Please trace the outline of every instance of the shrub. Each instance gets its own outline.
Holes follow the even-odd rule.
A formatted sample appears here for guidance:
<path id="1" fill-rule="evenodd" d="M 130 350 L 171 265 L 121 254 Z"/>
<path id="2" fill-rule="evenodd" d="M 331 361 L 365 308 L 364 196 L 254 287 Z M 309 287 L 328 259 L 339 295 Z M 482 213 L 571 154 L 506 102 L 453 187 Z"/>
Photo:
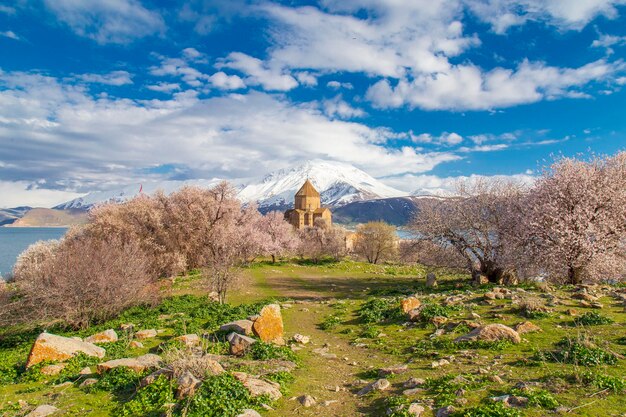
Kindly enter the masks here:
<path id="1" fill-rule="evenodd" d="M 220 375 L 211 377 L 206 379 L 189 402 L 186 408 L 186 417 L 233 417 L 240 413 L 244 408 L 255 408 L 266 399 L 262 397 L 252 398 L 250 394 L 240 381 L 236 380 L 232 375 L 225 373 Z"/>
<path id="2" fill-rule="evenodd" d="M 517 395 L 522 396 L 528 398 L 528 405 L 533 406 L 539 407 L 547 409 L 554 409 L 560 406 L 558 402 L 551 393 L 545 390 L 541 389 L 528 390 L 524 391 L 515 389 L 512 392 L 513 395 Z"/>
<path id="3" fill-rule="evenodd" d="M 174 395 L 175 387 L 173 382 L 165 376 L 161 374 L 154 382 L 139 390 L 135 396 L 128 402 L 122 406 L 119 412 L 122 417 L 157 417 L 161 416 L 166 404 L 170 404 L 174 402 Z"/>
<path id="4" fill-rule="evenodd" d="M 425 387 L 430 395 L 434 396 L 435 405 L 440 407 L 454 404 L 457 398 L 456 392 L 460 389 L 474 389 L 480 387 L 484 382 L 473 375 L 468 374 L 460 375 L 445 375 L 441 377 L 432 379 L 430 378 L 426 379 Z"/>
<path id="5" fill-rule="evenodd" d="M 592 385 L 599 389 L 604 390 L 610 390 L 617 394 L 626 390 L 626 379 L 616 376 L 612 376 L 588 371 L 582 374 L 582 380 L 585 384 Z"/>
<path id="6" fill-rule="evenodd" d="M 258 341 L 249 347 L 247 354 L 252 360 L 263 360 L 278 359 L 287 360 L 295 362 L 297 361 L 297 356 L 291 349 L 285 346 L 277 346 L 273 344 Z"/>
<path id="7" fill-rule="evenodd" d="M 474 407 L 469 408 L 452 414 L 452 417 L 522 417 L 523 415 L 521 411 L 515 408 L 507 406 L 501 402 L 490 402 Z"/>
<path id="8" fill-rule="evenodd" d="M 612 365 L 617 363 L 617 357 L 613 354 L 602 349 L 596 346 L 590 341 L 582 339 L 574 340 L 566 338 L 557 343 L 558 350 L 546 352 L 537 352 L 534 356 L 534 360 L 545 360 L 553 362 L 571 363 L 583 366 L 594 366 L 604 364 Z"/>
<path id="9" fill-rule="evenodd" d="M 446 306 L 438 304 L 430 303 L 422 306 L 420 313 L 420 320 L 428 322 L 434 317 L 439 316 L 450 318 L 454 313 L 460 310 L 461 306 Z"/>
<path id="10" fill-rule="evenodd" d="M 125 392 L 134 390 L 139 383 L 141 379 L 147 375 L 147 372 L 142 373 L 138 373 L 126 367 L 119 367 L 117 368 L 113 368 L 102 375 L 96 384 L 87 387 L 87 390 L 100 390 L 116 392 Z"/>
<path id="11" fill-rule="evenodd" d="M 342 320 L 339 316 L 335 315 L 328 315 L 322 322 L 319 326 L 321 330 L 331 330 L 340 324 Z"/>
<path id="12" fill-rule="evenodd" d="M 575 318 L 574 321 L 577 325 L 597 325 L 610 324 L 614 322 L 613 320 L 596 312 L 588 312 L 578 317 Z"/>
<path id="13" fill-rule="evenodd" d="M 526 318 L 535 319 L 545 318 L 549 315 L 549 311 L 544 304 L 542 300 L 536 297 L 524 297 L 518 304 L 520 314 Z"/>
<path id="14" fill-rule="evenodd" d="M 375 338 L 380 334 L 380 330 L 376 327 L 371 325 L 366 325 L 362 327 L 362 330 L 360 334 L 360 337 L 367 338 Z"/>
<path id="15" fill-rule="evenodd" d="M 380 323 L 388 321 L 404 320 L 405 317 L 400 308 L 399 302 L 395 299 L 371 298 L 362 305 L 358 312 L 358 314 L 362 322 L 367 323 Z"/>

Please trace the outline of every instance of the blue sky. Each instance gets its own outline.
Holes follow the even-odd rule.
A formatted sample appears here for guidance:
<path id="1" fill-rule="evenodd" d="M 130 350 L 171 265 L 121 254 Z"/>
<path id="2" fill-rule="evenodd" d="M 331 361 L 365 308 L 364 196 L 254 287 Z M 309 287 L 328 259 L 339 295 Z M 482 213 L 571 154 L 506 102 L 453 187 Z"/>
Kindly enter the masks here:
<path id="1" fill-rule="evenodd" d="M 505 175 L 528 180 L 552 154 L 613 153 L 626 147 L 626 0 L 329 0 L 311 1 L 12 0 L 0 2 L 0 207 L 20 204 L 53 205 L 88 191 L 114 188 L 132 182 L 198 178 L 248 179 L 316 157 L 350 163 L 395 187 L 405 191 L 450 187 L 455 177 Z"/>

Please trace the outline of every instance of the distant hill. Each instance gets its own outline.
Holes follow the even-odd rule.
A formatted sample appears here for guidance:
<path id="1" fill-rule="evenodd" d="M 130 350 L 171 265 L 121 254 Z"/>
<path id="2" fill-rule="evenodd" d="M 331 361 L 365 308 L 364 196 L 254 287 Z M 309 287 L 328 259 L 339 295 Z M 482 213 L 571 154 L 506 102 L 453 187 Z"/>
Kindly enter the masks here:
<path id="1" fill-rule="evenodd" d="M 87 214 L 85 211 L 73 210 L 60 210 L 44 208 L 34 208 L 29 210 L 20 218 L 9 224 L 6 224 L 7 227 L 66 227 L 79 224 L 84 224 L 87 219 Z"/>
<path id="2" fill-rule="evenodd" d="M 10 208 L 4 209 L 0 209 L 0 226 L 10 224 L 14 222 L 20 218 L 27 212 L 32 208 L 24 205 L 23 207 Z"/>
<path id="3" fill-rule="evenodd" d="M 333 209 L 333 222 L 348 225 L 381 220 L 397 226 L 404 226 L 419 212 L 420 202 L 437 197 L 415 196 L 401 197 L 352 202 L 343 206 Z"/>

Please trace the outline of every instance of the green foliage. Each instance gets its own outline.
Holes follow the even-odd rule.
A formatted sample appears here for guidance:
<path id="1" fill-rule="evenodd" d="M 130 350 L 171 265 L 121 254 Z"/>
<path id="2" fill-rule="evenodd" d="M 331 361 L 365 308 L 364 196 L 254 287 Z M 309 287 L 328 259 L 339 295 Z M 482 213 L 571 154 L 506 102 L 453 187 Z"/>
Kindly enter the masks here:
<path id="1" fill-rule="evenodd" d="M 574 319 L 575 324 L 580 325 L 599 325 L 610 324 L 614 322 L 611 318 L 602 315 L 596 312 L 588 312 Z"/>
<path id="2" fill-rule="evenodd" d="M 371 325 L 363 325 L 361 329 L 359 336 L 365 338 L 372 338 L 370 339 L 376 338 L 380 334 L 380 330 L 376 327 Z"/>
<path id="3" fill-rule="evenodd" d="M 319 324 L 319 328 L 322 330 L 331 330 L 338 326 L 342 322 L 342 318 L 334 314 L 328 316 Z"/>
<path id="4" fill-rule="evenodd" d="M 392 396 L 385 399 L 385 409 L 389 410 L 392 412 L 385 415 L 392 417 L 412 417 L 413 415 L 408 413 L 408 407 L 411 402 L 407 397 L 403 396 Z"/>
<path id="5" fill-rule="evenodd" d="M 412 346 L 412 352 L 419 357 L 430 357 L 433 351 L 448 353 L 453 353 L 460 350 L 477 349 L 482 349 L 494 351 L 500 351 L 513 345 L 509 340 L 490 341 L 476 340 L 455 342 L 451 339 L 444 338 L 440 338 L 420 340 Z"/>
<path id="6" fill-rule="evenodd" d="M 230 374 L 225 373 L 220 375 L 207 378 L 203 383 L 189 402 L 186 412 L 186 417 L 234 417 L 244 409 L 257 407 L 264 399 L 260 397 L 256 398 L 252 398 L 248 391 L 241 382 L 237 380 Z"/>
<path id="7" fill-rule="evenodd" d="M 587 371 L 582 374 L 582 380 L 585 384 L 592 385 L 601 390 L 609 390 L 615 393 L 620 393 L 626 391 L 626 379 L 616 376 L 612 376 L 598 373 L 594 372 Z"/>
<path id="8" fill-rule="evenodd" d="M 612 365 L 617 363 L 617 357 L 613 354 L 595 346 L 589 342 L 567 339 L 566 337 L 555 345 L 560 349 L 546 352 L 536 352 L 533 359 L 537 360 L 575 364 L 583 366 L 594 366 L 603 364 Z"/>
<path id="9" fill-rule="evenodd" d="M 452 306 L 446 306 L 439 304 L 431 303 L 427 303 L 422 306 L 420 310 L 420 320 L 424 322 L 429 322 L 433 318 L 439 316 L 449 318 L 453 316 L 456 312 L 460 311 L 461 307 L 456 305 Z"/>
<path id="10" fill-rule="evenodd" d="M 559 403 L 550 392 L 542 389 L 537 389 L 525 390 L 513 389 L 511 394 L 528 398 L 528 405 L 542 408 L 547 409 L 554 409 L 558 407 Z"/>
<path id="11" fill-rule="evenodd" d="M 264 375 L 264 379 L 278 383 L 280 386 L 281 393 L 286 396 L 289 392 L 287 387 L 290 383 L 294 382 L 295 378 L 291 373 L 283 371 L 272 373 Z"/>
<path id="12" fill-rule="evenodd" d="M 405 316 L 401 310 L 399 300 L 395 299 L 375 298 L 371 298 L 365 302 L 358 311 L 358 315 L 363 323 L 377 323 L 401 321 L 405 320 Z"/>
<path id="13" fill-rule="evenodd" d="M 157 417 L 161 416 L 164 409 L 164 405 L 170 403 L 174 403 L 174 396 L 175 388 L 173 382 L 169 380 L 165 375 L 160 375 L 154 382 L 139 390 L 134 397 L 120 408 L 118 415 L 125 417 Z"/>
<path id="14" fill-rule="evenodd" d="M 457 398 L 456 391 L 460 389 L 469 390 L 477 389 L 484 384 L 483 380 L 474 375 L 468 374 L 461 374 L 457 375 L 446 375 L 439 378 L 428 378 L 424 386 L 428 391 L 428 393 L 434 397 L 435 405 L 438 407 L 453 405 Z"/>
<path id="15" fill-rule="evenodd" d="M 74 379 L 79 376 L 80 371 L 84 368 L 93 366 L 99 363 L 101 361 L 98 358 L 89 356 L 81 352 L 77 355 L 67 361 L 65 367 L 61 372 L 56 378 L 56 383 L 61 383 L 70 380 Z"/>
<path id="16" fill-rule="evenodd" d="M 139 383 L 141 379 L 147 375 L 147 372 L 142 373 L 138 373 L 126 367 L 118 367 L 110 370 L 103 374 L 96 384 L 86 387 L 88 391 L 91 390 L 101 390 L 115 392 L 124 392 L 133 390 Z"/>
<path id="17" fill-rule="evenodd" d="M 468 408 L 452 414 L 452 417 L 522 417 L 523 415 L 521 411 L 515 408 L 507 406 L 501 402 L 490 402 L 474 407 Z"/>
<path id="18" fill-rule="evenodd" d="M 98 344 L 106 350 L 106 360 L 111 360 L 123 358 L 128 357 L 133 355 L 129 346 L 129 341 L 126 339 L 117 340 L 119 341 L 103 344 Z"/>
<path id="19" fill-rule="evenodd" d="M 289 348 L 285 346 L 279 346 L 261 341 L 258 341 L 251 345 L 246 355 L 251 359 L 256 360 L 260 360 L 281 359 L 296 362 L 298 359 L 295 353 Z"/>

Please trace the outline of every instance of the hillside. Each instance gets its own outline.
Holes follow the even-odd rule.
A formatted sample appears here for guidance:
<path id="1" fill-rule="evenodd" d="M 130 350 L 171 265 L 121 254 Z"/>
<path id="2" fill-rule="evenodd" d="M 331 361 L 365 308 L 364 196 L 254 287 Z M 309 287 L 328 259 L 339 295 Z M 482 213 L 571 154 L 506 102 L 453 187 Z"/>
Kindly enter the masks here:
<path id="1" fill-rule="evenodd" d="M 3 209 L 0 209 L 0 226 L 10 224 L 14 222 L 20 218 L 27 212 L 32 209 L 31 207 L 24 206 L 20 207 Z"/>
<path id="2" fill-rule="evenodd" d="M 415 214 L 419 212 L 419 203 L 426 197 L 417 197 L 401 197 L 354 202 L 335 209 L 333 212 L 333 222 L 348 225 L 381 220 L 393 225 L 400 226 L 406 225 Z"/>
<path id="3" fill-rule="evenodd" d="M 35 208 L 28 211 L 20 218 L 11 223 L 6 225 L 6 227 L 65 227 L 85 223 L 87 219 L 87 214 L 85 211 L 73 210 L 60 210 L 44 208 Z"/>

